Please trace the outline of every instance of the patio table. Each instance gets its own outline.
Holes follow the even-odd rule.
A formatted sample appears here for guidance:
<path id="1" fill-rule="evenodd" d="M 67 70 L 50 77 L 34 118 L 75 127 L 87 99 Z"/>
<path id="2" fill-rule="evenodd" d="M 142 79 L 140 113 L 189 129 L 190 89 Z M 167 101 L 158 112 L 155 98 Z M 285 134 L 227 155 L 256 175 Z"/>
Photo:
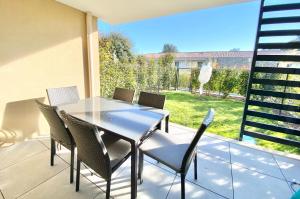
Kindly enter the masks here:
<path id="1" fill-rule="evenodd" d="M 77 103 L 58 106 L 58 110 L 65 110 L 69 114 L 81 120 L 91 123 L 107 133 L 110 133 L 130 142 L 132 155 L 131 156 L 131 198 L 136 198 L 137 194 L 137 165 L 138 147 L 144 137 L 153 129 L 160 124 L 163 119 L 166 118 L 166 131 L 168 131 L 168 125 L 169 113 L 168 111 L 134 104 L 127 103 L 122 101 L 99 97 L 95 97 L 81 100 Z"/>

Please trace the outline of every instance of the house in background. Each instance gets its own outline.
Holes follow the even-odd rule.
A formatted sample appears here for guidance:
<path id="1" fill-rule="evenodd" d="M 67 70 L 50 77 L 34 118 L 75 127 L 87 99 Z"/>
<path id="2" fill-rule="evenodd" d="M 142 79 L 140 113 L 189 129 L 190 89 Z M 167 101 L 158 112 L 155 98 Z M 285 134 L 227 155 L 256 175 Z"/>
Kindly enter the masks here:
<path id="1" fill-rule="evenodd" d="M 253 55 L 253 51 L 209 51 L 205 52 L 178 52 L 173 54 L 175 58 L 174 62 L 174 66 L 178 69 L 189 69 L 198 67 L 200 68 L 202 64 L 209 62 L 209 61 L 213 63 L 213 67 L 228 68 L 245 69 L 250 70 Z M 165 53 L 150 53 L 143 55 L 148 59 L 152 59 L 156 60 Z M 285 54 L 284 51 L 273 50 L 275 51 L 260 51 L 260 54 Z"/>
<path id="2" fill-rule="evenodd" d="M 183 52 L 173 53 L 174 57 L 175 57 L 174 64 L 176 68 L 183 69 L 189 69 L 193 68 L 198 67 L 200 68 L 202 64 L 209 62 L 212 62 L 214 67 L 224 67 L 237 68 L 250 69 L 250 67 L 253 55 L 253 51 L 209 51 L 205 52 Z M 162 57 L 163 53 L 153 53 L 149 54 L 145 54 L 144 56 L 148 59 L 158 59 L 161 55 Z"/>

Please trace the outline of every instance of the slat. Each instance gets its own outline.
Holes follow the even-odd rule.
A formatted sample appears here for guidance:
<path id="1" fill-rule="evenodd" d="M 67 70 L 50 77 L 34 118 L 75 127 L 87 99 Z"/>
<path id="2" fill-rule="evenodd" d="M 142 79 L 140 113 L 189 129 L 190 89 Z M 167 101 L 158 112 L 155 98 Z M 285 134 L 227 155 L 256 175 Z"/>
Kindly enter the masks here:
<path id="1" fill-rule="evenodd" d="M 291 74 L 295 75 L 296 74 L 300 74 L 300 68 L 290 68 L 274 67 L 255 67 L 254 70 L 254 72 L 271 73 L 287 74 Z"/>
<path id="2" fill-rule="evenodd" d="M 259 32 L 259 36 L 263 37 L 276 36 L 295 36 L 300 35 L 300 31 L 299 29 L 295 30 L 297 29 L 293 30 L 275 30 L 261 31 Z M 299 21 L 300 23 L 300 18 Z"/>
<path id="3" fill-rule="evenodd" d="M 263 118 L 267 119 L 280 121 L 287 122 L 291 123 L 300 124 L 300 120 L 299 118 L 295 118 L 286 116 L 277 115 L 266 113 L 254 111 L 247 110 L 246 113 L 249 116 L 251 116 Z"/>
<path id="4" fill-rule="evenodd" d="M 257 55 L 257 56 L 256 60 L 259 61 L 283 61 L 296 62 L 300 62 L 300 56 L 294 55 Z"/>
<path id="5" fill-rule="evenodd" d="M 263 18 L 262 20 L 262 24 L 270 24 L 285 23 L 296 23 L 300 22 L 300 17 L 296 16 L 292 16 L 294 17 L 281 17 L 267 18 Z"/>
<path id="6" fill-rule="evenodd" d="M 263 12 L 281 11 L 288 10 L 293 10 L 300 9 L 300 3 L 293 3 L 291 4 L 286 4 L 274 5 L 264 6 L 263 8 Z"/>
<path id="7" fill-rule="evenodd" d="M 293 99 L 300 100 L 300 94 L 292 93 L 287 93 L 272 91 L 266 91 L 262 90 L 250 89 L 250 93 L 256 95 L 267 96 L 271 97 L 275 97 L 289 99 Z"/>
<path id="8" fill-rule="evenodd" d="M 300 112 L 300 106 L 296 106 L 283 104 L 280 104 L 268 102 L 264 102 L 253 100 L 249 100 L 248 103 L 248 105 L 263 107 L 277 109 L 286 111 L 299 112 Z"/>
<path id="9" fill-rule="evenodd" d="M 282 86 L 293 87 L 300 87 L 300 81 L 296 81 L 282 80 L 265 79 L 257 79 L 253 78 L 252 81 L 253 84 L 257 84 L 272 85 Z"/>
<path id="10" fill-rule="evenodd" d="M 291 146 L 300 147 L 300 142 L 295 141 L 293 140 L 281 138 L 276 138 L 278 137 L 271 136 L 264 134 L 256 132 L 244 131 L 242 131 L 243 136 L 244 135 L 247 135 L 253 137 L 266 140 L 273 142 L 287 145 Z"/>
<path id="11" fill-rule="evenodd" d="M 259 43 L 258 45 L 258 49 L 300 49 L 300 42 L 290 42 L 286 43 Z"/>
<path id="12" fill-rule="evenodd" d="M 293 135 L 300 136 L 300 131 L 298 130 L 286 128 L 272 125 L 265 124 L 257 122 L 249 121 L 245 121 L 245 125 L 258 128 L 272 131 L 288 134 Z"/>

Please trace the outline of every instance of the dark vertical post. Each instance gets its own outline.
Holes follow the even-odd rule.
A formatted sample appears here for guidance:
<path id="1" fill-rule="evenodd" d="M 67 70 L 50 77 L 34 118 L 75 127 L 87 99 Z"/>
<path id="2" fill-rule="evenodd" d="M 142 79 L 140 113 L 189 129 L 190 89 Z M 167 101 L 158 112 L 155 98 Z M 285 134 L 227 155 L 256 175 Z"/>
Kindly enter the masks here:
<path id="1" fill-rule="evenodd" d="M 71 160 L 70 167 L 70 183 L 73 183 L 74 171 L 74 146 L 72 143 L 71 148 L 71 157 L 70 162 Z"/>
<path id="2" fill-rule="evenodd" d="M 194 160 L 194 179 L 197 180 L 197 148 L 195 153 Z"/>
<path id="3" fill-rule="evenodd" d="M 51 144 L 50 159 L 50 165 L 53 166 L 54 164 L 54 156 L 56 152 L 55 140 L 51 138 Z"/>
<path id="4" fill-rule="evenodd" d="M 165 130 L 168 134 L 169 130 L 169 115 L 167 115 L 165 119 Z"/>
<path id="5" fill-rule="evenodd" d="M 111 179 L 109 179 L 107 180 L 106 193 L 106 199 L 110 199 L 110 193 L 111 183 Z"/>
<path id="6" fill-rule="evenodd" d="M 185 175 L 183 174 L 181 174 L 181 199 L 185 199 Z"/>
<path id="7" fill-rule="evenodd" d="M 139 152 L 139 159 L 138 168 L 139 166 L 138 171 L 138 179 L 140 180 L 140 184 L 142 184 L 143 180 L 142 178 L 143 168 L 144 155 L 140 150 Z"/>
<path id="8" fill-rule="evenodd" d="M 76 179 L 76 192 L 79 191 L 80 177 L 80 168 L 81 162 L 78 156 L 77 157 L 77 164 Z"/>
<path id="9" fill-rule="evenodd" d="M 137 196 L 137 154 L 137 145 L 135 141 L 131 141 L 131 199 L 135 199 Z"/>

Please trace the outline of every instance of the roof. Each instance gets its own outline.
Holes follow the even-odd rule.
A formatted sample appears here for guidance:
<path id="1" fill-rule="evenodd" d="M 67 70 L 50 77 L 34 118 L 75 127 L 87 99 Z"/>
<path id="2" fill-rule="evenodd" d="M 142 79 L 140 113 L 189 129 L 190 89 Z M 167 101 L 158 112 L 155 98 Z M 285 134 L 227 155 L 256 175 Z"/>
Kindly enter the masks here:
<path id="1" fill-rule="evenodd" d="M 173 53 L 173 54 L 177 60 L 183 59 L 184 60 L 188 59 L 191 60 L 197 60 L 203 58 L 224 58 L 228 57 L 241 58 L 252 58 L 253 56 L 253 51 L 208 51 L 206 52 L 183 52 Z M 147 54 L 144 54 L 145 57 L 149 59 L 154 58 L 152 59 L 157 59 L 161 56 L 165 54 L 163 53 L 151 53 Z M 282 54 L 285 52 L 279 51 L 260 51 L 259 54 Z"/>
<path id="2" fill-rule="evenodd" d="M 231 4 L 252 1 L 254 0 L 55 0 L 84 12 L 89 12 L 93 15 L 99 18 L 108 23 L 115 24 L 123 23 L 152 18 L 186 12 L 220 6 Z"/>

